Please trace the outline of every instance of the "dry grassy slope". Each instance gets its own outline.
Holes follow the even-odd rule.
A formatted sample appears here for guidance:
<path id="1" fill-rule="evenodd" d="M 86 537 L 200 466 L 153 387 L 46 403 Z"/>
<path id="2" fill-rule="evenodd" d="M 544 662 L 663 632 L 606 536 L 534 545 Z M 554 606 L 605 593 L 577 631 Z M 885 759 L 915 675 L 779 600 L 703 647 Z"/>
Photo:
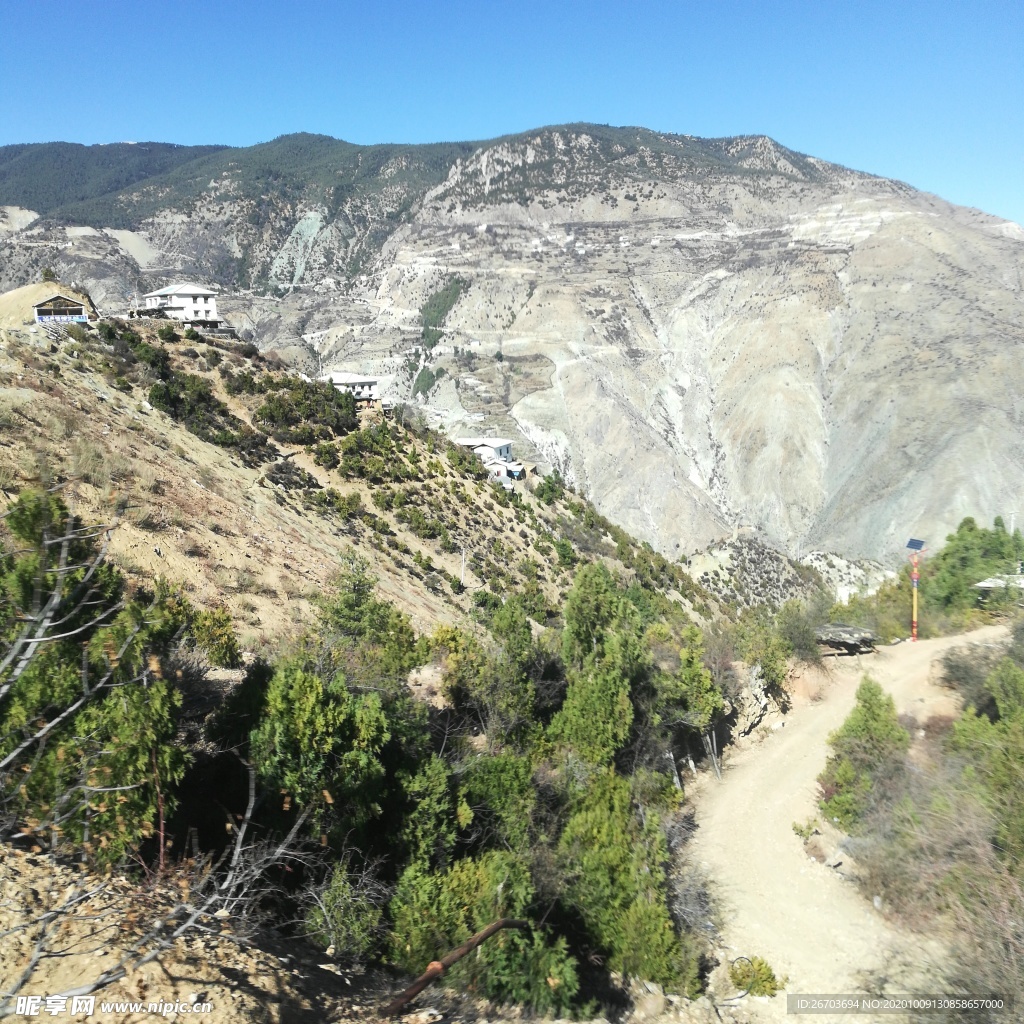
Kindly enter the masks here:
<path id="1" fill-rule="evenodd" d="M 415 452 L 422 468 L 420 479 L 389 487 L 406 491 L 409 505 L 446 526 L 459 551 L 443 553 L 437 540 L 420 540 L 395 514 L 373 507 L 372 486 L 317 467 L 304 449 L 278 444 L 283 457 L 338 492 L 359 494 L 367 521 L 335 519 L 306 506 L 299 491 L 286 491 L 268 481 L 271 464 L 248 469 L 233 453 L 200 440 L 145 401 L 149 383 L 143 378 L 127 394 L 114 386 L 105 348 L 95 333 L 85 345 L 70 339 L 55 347 L 39 332 L 5 329 L 0 337 L 0 479 L 7 497 L 46 474 L 69 481 L 68 492 L 82 517 L 112 522 L 120 505 L 128 504 L 111 539 L 111 555 L 131 578 L 144 584 L 161 575 L 180 585 L 198 605 L 225 604 L 233 614 L 245 649 L 266 654 L 296 635 L 311 621 L 311 600 L 327 589 L 343 555 L 352 550 L 369 560 L 379 577 L 379 592 L 409 614 L 418 633 L 465 618 L 475 594 L 489 577 L 502 577 L 507 588 L 522 584 L 524 559 L 534 559 L 540 587 L 553 608 L 570 582 L 570 570 L 560 567 L 541 535 L 569 532 L 588 557 L 603 557 L 615 565 L 614 546 L 597 531 L 584 531 L 563 501 L 545 507 L 525 490 L 521 506 L 502 507 L 489 484 L 467 478 L 422 439 L 406 432 L 402 445 L 407 456 Z M 187 356 L 191 342 L 168 343 L 173 366 L 207 377 L 235 414 L 248 423 L 261 396 L 232 398 L 223 391 L 223 379 L 204 360 L 205 344 L 195 343 L 199 358 Z M 462 547 L 466 550 L 465 593 L 457 596 L 442 575 L 462 576 Z M 233 352 L 224 361 L 241 370 L 255 365 Z M 137 327 L 155 345 L 153 327 Z M 429 558 L 436 572 L 413 562 Z"/>

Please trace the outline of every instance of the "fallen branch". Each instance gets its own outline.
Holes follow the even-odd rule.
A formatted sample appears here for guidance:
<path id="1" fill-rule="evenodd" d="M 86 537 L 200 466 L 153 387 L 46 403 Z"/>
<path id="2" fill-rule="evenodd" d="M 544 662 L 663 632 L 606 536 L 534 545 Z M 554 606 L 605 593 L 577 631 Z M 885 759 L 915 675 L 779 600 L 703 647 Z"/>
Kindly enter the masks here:
<path id="1" fill-rule="evenodd" d="M 448 969 L 497 932 L 506 928 L 526 929 L 530 927 L 527 921 L 511 919 L 500 919 L 486 927 L 440 960 L 432 962 L 424 973 L 408 988 L 380 1011 L 383 1016 L 396 1016 L 404 1008 L 406 1004 L 443 974 Z"/>

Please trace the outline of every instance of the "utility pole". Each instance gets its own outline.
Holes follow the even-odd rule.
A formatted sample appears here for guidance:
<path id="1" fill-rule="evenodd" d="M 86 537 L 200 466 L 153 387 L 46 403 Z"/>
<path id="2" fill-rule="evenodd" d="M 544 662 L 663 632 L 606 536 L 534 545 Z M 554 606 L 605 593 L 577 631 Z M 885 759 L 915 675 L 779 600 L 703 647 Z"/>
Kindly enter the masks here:
<path id="1" fill-rule="evenodd" d="M 925 551 L 924 541 L 911 537 L 906 546 L 911 552 L 909 558 L 911 562 L 912 602 L 911 638 L 912 642 L 918 642 L 918 589 L 920 576 L 919 571 L 919 559 Z"/>

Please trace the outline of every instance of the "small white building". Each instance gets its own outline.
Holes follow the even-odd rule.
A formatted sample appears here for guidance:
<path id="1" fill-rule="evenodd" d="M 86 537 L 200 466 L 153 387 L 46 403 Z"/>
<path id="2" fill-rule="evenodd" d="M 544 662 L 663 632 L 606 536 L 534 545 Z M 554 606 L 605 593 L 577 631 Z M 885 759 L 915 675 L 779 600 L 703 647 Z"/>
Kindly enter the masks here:
<path id="1" fill-rule="evenodd" d="M 456 439 L 456 443 L 475 452 L 486 462 L 490 459 L 496 459 L 504 461 L 510 461 L 512 457 L 511 450 L 513 441 L 503 438 L 479 437 L 464 437 Z"/>
<path id="2" fill-rule="evenodd" d="M 332 384 L 337 390 L 351 393 L 357 401 L 374 402 L 380 400 L 380 378 L 346 371 L 331 371 L 325 374 L 319 379 Z"/>
<path id="3" fill-rule="evenodd" d="M 144 295 L 145 310 L 161 310 L 170 318 L 189 323 L 198 323 L 211 326 L 218 326 L 223 322 L 219 316 L 216 305 L 216 292 L 193 283 L 185 283 L 170 286 Z"/>
<path id="4" fill-rule="evenodd" d="M 509 486 L 512 479 L 523 479 L 525 475 L 525 467 L 520 463 L 512 460 L 512 441 L 506 438 L 488 437 L 465 437 L 456 439 L 457 444 L 472 451 L 481 459 L 491 476 Z"/>

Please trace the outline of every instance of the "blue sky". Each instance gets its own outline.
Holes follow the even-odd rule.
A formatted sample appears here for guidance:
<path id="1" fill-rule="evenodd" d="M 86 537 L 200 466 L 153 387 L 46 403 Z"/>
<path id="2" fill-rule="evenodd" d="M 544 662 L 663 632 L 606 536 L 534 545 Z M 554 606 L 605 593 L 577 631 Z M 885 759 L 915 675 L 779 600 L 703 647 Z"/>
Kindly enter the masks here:
<path id="1" fill-rule="evenodd" d="M 0 143 L 60 140 L 84 142 L 139 140 L 246 145 L 295 131 L 319 132 L 360 143 L 480 139 L 554 123 L 590 121 L 707 136 L 764 133 L 799 151 L 905 181 L 951 200 L 1024 222 L 1024 4 L 1019 0 L 704 0 L 452 1 L 380 0 L 374 3 L 239 0 L 0 0 Z M 40 58 L 55 35 L 64 55 Z"/>

